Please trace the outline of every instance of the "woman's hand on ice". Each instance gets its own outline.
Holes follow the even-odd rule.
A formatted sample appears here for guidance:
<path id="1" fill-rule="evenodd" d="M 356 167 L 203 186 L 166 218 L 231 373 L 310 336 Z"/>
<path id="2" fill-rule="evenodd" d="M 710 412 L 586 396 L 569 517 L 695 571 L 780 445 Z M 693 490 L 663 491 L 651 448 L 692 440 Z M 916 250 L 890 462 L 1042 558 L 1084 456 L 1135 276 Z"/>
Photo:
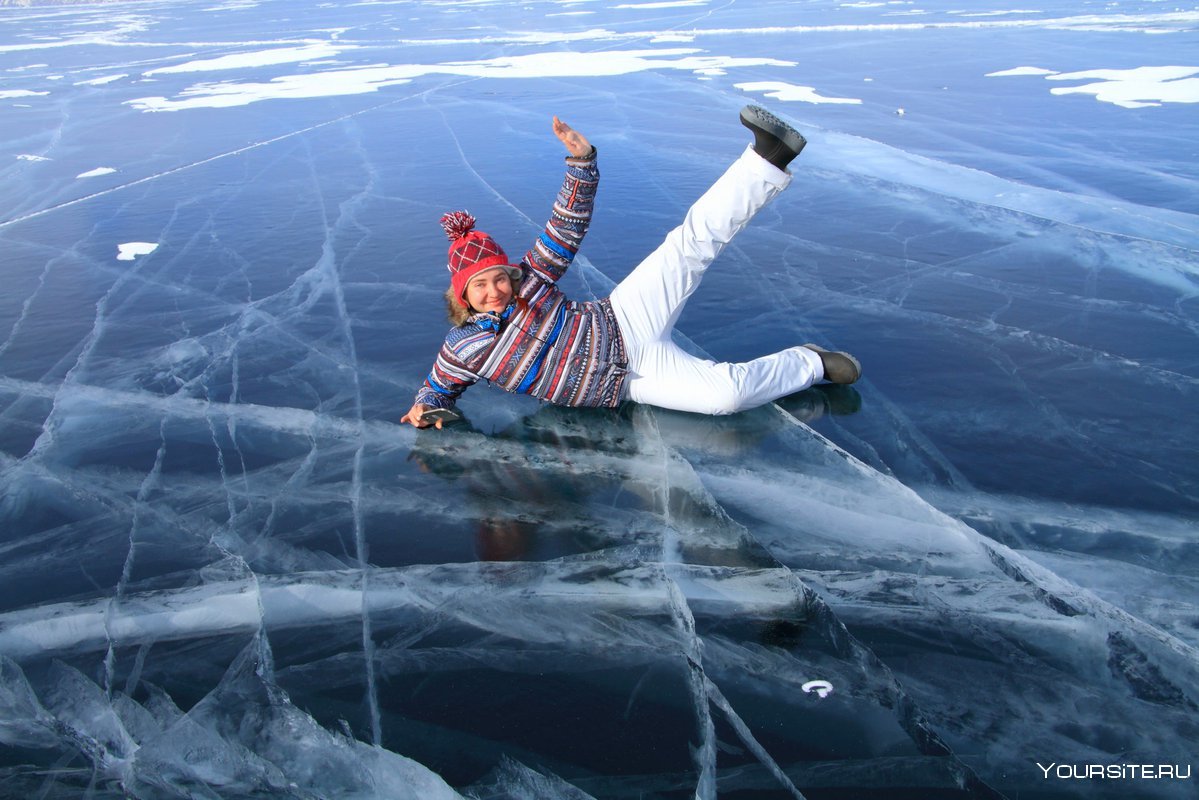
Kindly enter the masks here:
<path id="1" fill-rule="evenodd" d="M 432 423 L 421 419 L 422 414 L 433 407 L 427 405 L 418 403 L 413 405 L 409 411 L 401 418 L 400 423 L 402 424 L 406 422 L 418 428 L 426 428 L 432 426 L 440 430 L 443 426 L 442 420 L 438 420 Z"/>
<path id="2" fill-rule="evenodd" d="M 593 149 L 587 138 L 554 115 L 553 120 L 553 130 L 555 134 L 566 147 L 573 157 L 580 158 L 590 155 Z"/>

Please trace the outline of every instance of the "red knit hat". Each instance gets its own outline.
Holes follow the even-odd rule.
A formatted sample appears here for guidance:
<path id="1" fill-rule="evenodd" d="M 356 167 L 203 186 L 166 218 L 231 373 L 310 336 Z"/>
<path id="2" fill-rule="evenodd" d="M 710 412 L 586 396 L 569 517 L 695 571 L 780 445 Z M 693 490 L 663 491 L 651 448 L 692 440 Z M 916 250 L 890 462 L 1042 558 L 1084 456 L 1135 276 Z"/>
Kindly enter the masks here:
<path id="1" fill-rule="evenodd" d="M 475 218 L 465 211 L 453 211 L 442 216 L 440 222 L 452 244 L 449 249 L 447 268 L 451 274 L 451 284 L 456 298 L 463 307 L 469 307 L 464 298 L 468 281 L 476 275 L 489 269 L 504 268 L 515 282 L 524 274 L 519 267 L 509 264 L 506 254 L 494 239 L 484 232 L 474 230 Z"/>

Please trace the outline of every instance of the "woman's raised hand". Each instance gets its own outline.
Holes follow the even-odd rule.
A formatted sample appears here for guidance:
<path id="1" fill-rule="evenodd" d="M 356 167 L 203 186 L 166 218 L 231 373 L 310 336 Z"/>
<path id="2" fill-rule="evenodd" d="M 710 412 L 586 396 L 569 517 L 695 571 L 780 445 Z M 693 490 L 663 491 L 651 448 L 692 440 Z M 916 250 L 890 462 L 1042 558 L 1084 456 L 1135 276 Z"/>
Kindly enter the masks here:
<path id="1" fill-rule="evenodd" d="M 573 157 L 580 158 L 587 156 L 591 153 L 592 147 L 587 138 L 554 115 L 553 120 L 553 130 L 555 134 L 566 147 Z"/>

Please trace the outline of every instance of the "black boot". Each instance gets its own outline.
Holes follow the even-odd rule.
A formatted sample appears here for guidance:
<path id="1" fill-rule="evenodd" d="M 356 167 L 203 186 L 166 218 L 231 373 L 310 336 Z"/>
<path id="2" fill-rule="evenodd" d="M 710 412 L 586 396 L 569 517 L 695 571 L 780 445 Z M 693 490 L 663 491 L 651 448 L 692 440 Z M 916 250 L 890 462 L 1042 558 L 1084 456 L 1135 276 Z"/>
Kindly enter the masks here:
<path id="1" fill-rule="evenodd" d="M 800 153 L 806 144 L 804 137 L 789 125 L 761 107 L 749 104 L 740 111 L 741 122 L 755 134 L 754 151 L 770 163 L 782 170 Z"/>

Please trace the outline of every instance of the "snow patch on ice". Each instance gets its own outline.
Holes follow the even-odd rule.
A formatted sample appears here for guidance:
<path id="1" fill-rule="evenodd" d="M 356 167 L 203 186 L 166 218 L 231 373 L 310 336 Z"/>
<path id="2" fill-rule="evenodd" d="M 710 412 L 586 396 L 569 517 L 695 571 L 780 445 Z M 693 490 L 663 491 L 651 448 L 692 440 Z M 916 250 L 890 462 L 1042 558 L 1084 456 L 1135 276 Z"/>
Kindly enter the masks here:
<path id="1" fill-rule="evenodd" d="M 1003 18 L 902 21 L 850 24 L 840 23 L 691 29 L 686 32 L 697 37 L 774 36 L 788 34 L 907 32 L 934 30 L 981 30 L 1012 29 L 1160 33 L 1191 30 L 1199 20 L 1199 10 L 1156 14 L 1084 15 L 1049 18 Z M 550 31 L 515 31 L 496 34 L 428 39 L 400 39 L 397 44 L 419 46 L 489 44 L 531 44 L 561 45 L 568 42 L 624 41 L 643 41 L 654 36 L 670 34 L 671 30 L 633 30 L 619 32 L 603 28 L 572 32 Z"/>
<path id="2" fill-rule="evenodd" d="M 1199 103 L 1199 78 L 1191 77 L 1199 74 L 1199 66 L 1149 66 L 1130 69 L 1101 69 L 1060 74 L 1047 76 L 1047 80 L 1079 80 L 1098 79 L 1099 82 L 1078 86 L 1054 88 L 1050 92 L 1055 95 L 1076 94 L 1094 94 L 1097 100 L 1128 108 L 1159 106 L 1164 103 Z"/>
<path id="3" fill-rule="evenodd" d="M 259 67 L 302 62 L 337 56 L 342 52 L 353 47 L 348 45 L 333 45 L 329 43 L 315 43 L 298 47 L 278 48 L 228 55 L 216 58 L 195 60 L 172 66 L 147 71 L 142 75 L 149 76 L 154 75 L 227 70 Z"/>
<path id="4" fill-rule="evenodd" d="M 762 92 L 765 96 L 783 101 L 792 101 L 819 104 L 862 104 L 861 99 L 849 98 L 826 97 L 819 94 L 814 87 L 797 85 L 778 81 L 764 81 L 734 84 L 736 88 L 749 92 Z"/>
<path id="5" fill-rule="evenodd" d="M 115 173 L 117 170 L 110 167 L 100 167 L 95 169 L 81 173 L 75 177 L 78 178 L 88 178 L 101 176 Z"/>
<path id="6" fill-rule="evenodd" d="M 1015 15 L 1044 14 L 1046 12 L 1042 10 L 1022 9 L 1005 9 L 1007 10 L 977 11 L 951 10 L 946 13 L 952 16 L 958 16 L 970 18 L 981 17 L 995 17 Z"/>
<path id="7" fill-rule="evenodd" d="M 256 8 L 259 4 L 251 0 L 232 0 L 229 2 L 203 9 L 207 12 L 238 11 Z"/>
<path id="8" fill-rule="evenodd" d="M 702 51 L 692 48 L 587 52 L 546 52 L 473 61 L 449 62 L 438 64 L 381 65 L 303 75 L 282 76 L 265 83 L 241 83 L 227 82 L 199 84 L 185 89 L 178 98 L 148 97 L 125 101 L 133 107 L 145 111 L 171 111 L 193 108 L 213 108 L 239 106 L 268 99 L 305 98 L 360 94 L 407 82 L 426 75 L 441 74 L 486 78 L 606 77 L 662 69 L 693 71 L 764 66 L 795 66 L 795 62 L 773 59 L 699 55 Z"/>
<path id="9" fill-rule="evenodd" d="M 989 73 L 985 77 L 1040 76 L 1053 81 L 1097 81 L 1077 86 L 1052 88 L 1050 92 L 1055 95 L 1080 94 L 1093 94 L 1097 100 L 1132 109 L 1157 106 L 1167 103 L 1199 103 L 1199 72 L 1199 66 L 1146 66 L 1128 69 L 1100 69 L 1063 73 L 1036 67 L 1023 66 L 1011 69 Z"/>
<path id="10" fill-rule="evenodd" d="M 136 242 L 118 244 L 118 251 L 117 260 L 126 261 L 131 261 L 140 256 L 147 255 L 155 251 L 158 247 L 158 243 Z"/>
<path id="11" fill-rule="evenodd" d="M 694 35 L 689 33 L 665 33 L 654 36 L 649 42 L 656 44 L 659 43 L 689 43 L 694 41 Z"/>
<path id="12" fill-rule="evenodd" d="M 616 9 L 659 9 L 702 6 L 707 5 L 707 0 L 665 0 L 661 2 L 629 3 L 612 6 Z"/>
<path id="13" fill-rule="evenodd" d="M 16 159 L 33 162 L 41 162 L 50 161 L 51 159 L 43 156 L 28 154 L 19 154 Z"/>
<path id="14" fill-rule="evenodd" d="M 105 85 L 127 77 L 127 73 L 99 77 L 92 79 L 76 82 L 75 85 L 80 86 L 88 85 L 95 86 Z"/>
<path id="15" fill-rule="evenodd" d="M 1055 71 L 1031 66 L 1022 66 L 1010 69 L 988 73 L 984 77 L 1035 76 L 1045 76 L 1059 74 Z"/>
<path id="16" fill-rule="evenodd" d="M 49 94 L 49 92 L 42 91 L 20 90 L 4 90 L 0 92 L 0 99 L 13 99 L 25 97 L 40 96 L 44 96 Z"/>

